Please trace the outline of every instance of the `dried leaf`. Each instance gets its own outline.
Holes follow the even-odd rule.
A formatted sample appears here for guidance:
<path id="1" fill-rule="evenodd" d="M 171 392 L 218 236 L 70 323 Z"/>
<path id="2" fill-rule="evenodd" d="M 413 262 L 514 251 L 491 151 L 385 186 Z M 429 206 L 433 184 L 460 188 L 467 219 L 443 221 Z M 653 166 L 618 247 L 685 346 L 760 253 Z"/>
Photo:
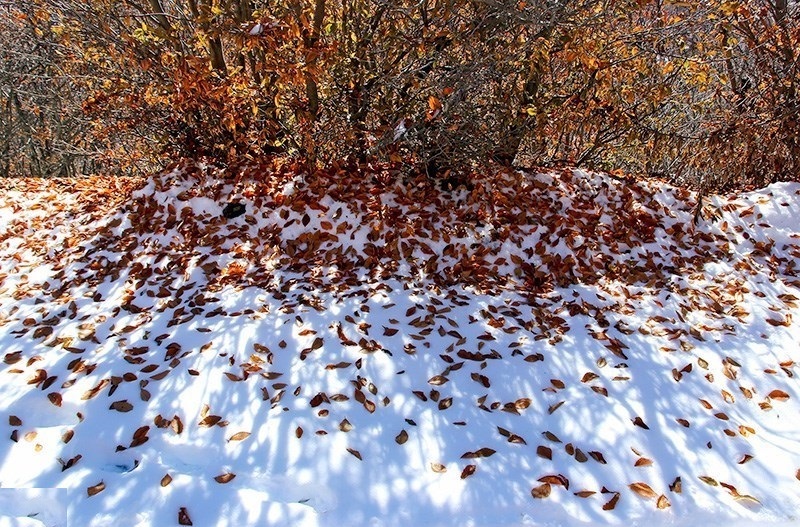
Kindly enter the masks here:
<path id="1" fill-rule="evenodd" d="M 339 429 L 344 432 L 348 432 L 352 430 L 353 426 L 347 419 L 343 419 L 340 423 L 339 425 Z"/>
<path id="2" fill-rule="evenodd" d="M 645 423 L 642 418 L 637 416 L 632 421 L 634 425 L 640 427 L 644 429 L 649 430 L 649 428 Z"/>
<path id="3" fill-rule="evenodd" d="M 658 495 L 649 485 L 643 482 L 636 482 L 629 485 L 629 487 L 632 491 L 638 495 L 643 498 L 648 499 L 656 498 Z"/>
<path id="4" fill-rule="evenodd" d="M 171 475 L 169 474 L 165 474 L 162 478 L 160 482 L 161 487 L 165 487 L 169 485 L 171 483 L 172 479 Z"/>
<path id="5" fill-rule="evenodd" d="M 548 483 L 543 483 L 542 485 L 532 488 L 531 493 L 534 499 L 542 499 L 547 497 L 551 494 L 552 486 Z"/>
<path id="6" fill-rule="evenodd" d="M 232 435 L 228 440 L 228 442 L 233 441 L 240 441 L 245 439 L 249 437 L 251 434 L 250 432 L 242 431 L 241 431 Z"/>
<path id="7" fill-rule="evenodd" d="M 671 504 L 666 496 L 662 494 L 658 498 L 656 504 L 657 508 L 662 510 L 667 508 L 671 506 Z"/>
<path id="8" fill-rule="evenodd" d="M 89 487 L 87 489 L 87 493 L 89 497 L 91 497 L 101 492 L 106 489 L 105 483 L 102 481 L 97 484 Z"/>
<path id="9" fill-rule="evenodd" d="M 20 418 L 14 415 L 10 415 L 12 416 L 9 416 L 8 421 L 10 426 L 22 426 L 23 422 Z"/>
<path id="10" fill-rule="evenodd" d="M 116 401 L 111 404 L 109 408 L 121 412 L 128 412 L 133 409 L 133 405 L 126 400 L 119 400 L 121 401 Z"/>
<path id="11" fill-rule="evenodd" d="M 231 473 L 225 473 L 219 475 L 215 477 L 214 478 L 216 482 L 222 484 L 226 484 L 233 480 L 236 476 L 235 474 Z"/>
<path id="12" fill-rule="evenodd" d="M 699 476 L 699 479 L 705 483 L 711 486 L 718 486 L 718 482 L 714 479 L 710 477 L 706 476 Z"/>
<path id="13" fill-rule="evenodd" d="M 447 471 L 447 467 L 440 463 L 431 463 L 431 468 L 434 472 L 439 473 L 443 473 Z"/>
<path id="14" fill-rule="evenodd" d="M 428 380 L 428 384 L 429 383 L 433 385 L 442 385 L 449 381 L 448 380 L 445 376 L 439 375 L 437 375 Z"/>
<path id="15" fill-rule="evenodd" d="M 785 401 L 790 398 L 789 394 L 784 391 L 777 389 L 771 391 L 768 395 L 769 398 L 774 400 L 781 401 Z"/>
<path id="16" fill-rule="evenodd" d="M 477 467 L 473 464 L 469 464 L 471 465 L 466 465 L 462 471 L 461 475 L 461 479 L 465 479 L 475 473 Z"/>
<path id="17" fill-rule="evenodd" d="M 583 490 L 581 491 L 575 492 L 574 495 L 579 497 L 582 498 L 587 498 L 595 494 L 596 494 L 596 491 Z"/>
<path id="18" fill-rule="evenodd" d="M 619 500 L 620 496 L 619 492 L 615 492 L 613 497 L 601 507 L 604 511 L 608 511 L 613 510 L 616 506 Z"/>
<path id="19" fill-rule="evenodd" d="M 348 447 L 347 450 L 350 453 L 355 457 L 359 459 L 359 460 L 363 460 L 362 456 L 359 451 Z"/>
<path id="20" fill-rule="evenodd" d="M 178 515 L 178 521 L 179 525 L 188 526 L 192 526 L 193 524 L 191 520 L 185 507 L 180 507 Z"/>
<path id="21" fill-rule="evenodd" d="M 561 474 L 554 475 L 547 475 L 542 477 L 538 479 L 539 482 L 548 483 L 552 485 L 560 485 L 565 487 L 565 489 L 569 489 L 569 481 L 566 477 Z"/>
<path id="22" fill-rule="evenodd" d="M 405 430 L 401 430 L 401 431 L 395 438 L 396 443 L 401 445 L 407 442 L 408 438 L 408 434 Z"/>

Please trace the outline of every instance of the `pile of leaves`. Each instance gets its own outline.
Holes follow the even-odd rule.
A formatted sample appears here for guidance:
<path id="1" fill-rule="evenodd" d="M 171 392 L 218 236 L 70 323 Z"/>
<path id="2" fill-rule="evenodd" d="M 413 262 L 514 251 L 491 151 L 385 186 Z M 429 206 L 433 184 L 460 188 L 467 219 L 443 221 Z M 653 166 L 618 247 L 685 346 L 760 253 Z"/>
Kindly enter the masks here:
<path id="1" fill-rule="evenodd" d="M 443 510 L 440 524 L 452 519 L 436 496 L 445 496 L 480 523 L 492 523 L 499 508 L 536 507 L 537 518 L 574 516 L 601 522 L 605 513 L 641 517 L 643 510 L 690 510 L 698 496 L 727 503 L 735 511 L 780 511 L 787 493 L 770 496 L 750 489 L 769 474 L 788 482 L 800 464 L 792 447 L 776 447 L 798 400 L 792 315 L 800 306 L 800 241 L 789 214 L 799 190 L 789 185 L 744 196 L 713 196 L 698 204 L 696 195 L 664 185 L 576 170 L 541 173 L 500 172 L 474 176 L 472 186 L 443 190 L 425 178 L 399 177 L 389 165 L 364 173 L 341 168 L 305 173 L 290 165 L 248 165 L 225 171 L 185 161 L 148 180 L 21 180 L 5 185 L 7 201 L 0 206 L 0 322 L 10 347 L 4 354 L 4 410 L 9 416 L 8 459 L 37 459 L 12 478 L 71 489 L 70 516 L 100 521 L 117 491 L 149 501 L 147 508 L 186 525 L 213 512 L 180 493 L 197 485 L 218 485 L 217 503 L 234 503 L 237 489 L 264 490 L 267 481 L 287 472 L 286 490 L 269 487 L 268 500 L 311 505 L 333 523 L 375 506 L 369 493 L 357 493 L 336 508 L 324 498 L 342 477 L 370 489 L 424 481 L 422 511 Z M 292 493 L 298 468 L 309 466 L 320 486 Z M 388 492 L 387 502 L 402 509 L 408 494 Z M 502 496 L 497 508 L 487 508 L 479 497 Z M 181 448 L 193 453 L 201 443 L 203 456 L 180 456 Z M 761 332 L 763 343 L 746 340 Z"/>

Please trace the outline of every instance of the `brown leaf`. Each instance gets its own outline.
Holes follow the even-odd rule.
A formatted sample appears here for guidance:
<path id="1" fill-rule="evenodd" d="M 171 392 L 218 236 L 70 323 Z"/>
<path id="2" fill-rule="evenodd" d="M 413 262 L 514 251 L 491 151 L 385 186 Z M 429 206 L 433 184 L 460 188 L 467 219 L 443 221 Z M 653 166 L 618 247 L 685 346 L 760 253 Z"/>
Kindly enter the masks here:
<path id="1" fill-rule="evenodd" d="M 232 435 L 228 440 L 228 442 L 233 441 L 240 441 L 245 439 L 249 437 L 251 434 L 250 432 L 242 431 L 241 431 Z"/>
<path id="2" fill-rule="evenodd" d="M 359 451 L 348 447 L 347 450 L 347 451 L 360 460 L 363 460 L 362 456 Z"/>
<path id="3" fill-rule="evenodd" d="M 52 392 L 47 395 L 49 401 L 54 405 L 58 407 L 61 407 L 62 403 L 62 395 L 56 392 Z"/>
<path id="4" fill-rule="evenodd" d="M 699 479 L 705 483 L 711 486 L 718 486 L 718 482 L 714 479 L 710 477 L 706 476 L 699 476 Z"/>
<path id="5" fill-rule="evenodd" d="M 303 435 L 303 431 L 302 427 L 298 426 L 295 431 L 295 434 L 298 439 L 300 439 Z"/>
<path id="6" fill-rule="evenodd" d="M 552 414 L 565 403 L 565 401 L 561 401 L 552 405 L 548 408 L 548 414 Z"/>
<path id="7" fill-rule="evenodd" d="M 433 461 L 430 465 L 432 470 L 437 473 L 443 473 L 447 471 L 447 467 L 440 463 L 433 463 Z"/>
<path id="8" fill-rule="evenodd" d="M 405 430 L 401 430 L 401 431 L 395 438 L 396 443 L 401 445 L 407 442 L 408 438 L 408 434 Z"/>
<path id="9" fill-rule="evenodd" d="M 596 374 L 592 372 L 586 372 L 581 379 L 581 382 L 584 383 L 590 382 L 595 379 L 599 378 L 599 375 Z"/>
<path id="10" fill-rule="evenodd" d="M 742 458 L 736 463 L 739 464 L 744 464 L 748 462 L 752 459 L 753 459 L 753 456 L 749 454 L 744 454 Z"/>
<path id="11" fill-rule="evenodd" d="M 383 335 L 386 336 L 393 336 L 398 333 L 399 330 L 396 328 L 388 328 L 384 326 L 383 328 L 384 330 Z"/>
<path id="12" fill-rule="evenodd" d="M 539 482 L 548 483 L 554 485 L 559 485 L 564 486 L 568 491 L 569 487 L 569 482 L 567 478 L 561 474 L 557 474 L 555 475 L 546 475 L 538 479 Z"/>
<path id="13" fill-rule="evenodd" d="M 447 398 L 443 399 L 438 403 L 438 409 L 441 410 L 445 410 L 451 407 L 453 402 L 452 396 Z"/>
<path id="14" fill-rule="evenodd" d="M 597 492 L 587 490 L 584 490 L 576 492 L 573 494 L 581 498 L 586 498 L 591 496 L 595 494 Z"/>
<path id="15" fill-rule="evenodd" d="M 344 432 L 348 432 L 352 430 L 353 426 L 347 419 L 343 419 L 340 423 L 339 425 L 339 429 Z"/>
<path id="16" fill-rule="evenodd" d="M 613 510 L 616 506 L 618 502 L 620 497 L 620 493 L 619 492 L 615 492 L 613 497 L 601 507 L 604 511 L 608 511 Z"/>
<path id="17" fill-rule="evenodd" d="M 590 451 L 589 454 L 594 460 L 601 464 L 605 464 L 607 463 L 602 453 L 598 451 Z"/>
<path id="18" fill-rule="evenodd" d="M 115 401 L 115 402 L 111 404 L 109 408 L 121 412 L 128 412 L 133 409 L 133 405 L 126 400 Z"/>
<path id="19" fill-rule="evenodd" d="M 461 474 L 461 479 L 465 479 L 470 476 L 474 474 L 477 468 L 475 464 L 471 464 L 465 466 Z"/>
<path id="20" fill-rule="evenodd" d="M 534 499 L 542 499 L 547 497 L 551 494 L 552 486 L 548 483 L 543 483 L 542 485 L 532 488 L 531 493 Z"/>
<path id="21" fill-rule="evenodd" d="M 629 487 L 632 491 L 638 495 L 643 498 L 648 499 L 656 498 L 658 495 L 649 485 L 643 482 L 636 482 L 629 485 Z"/>
<path id="22" fill-rule="evenodd" d="M 193 524 L 191 520 L 185 507 L 180 507 L 178 515 L 178 521 L 179 525 L 188 526 L 192 526 Z"/>
<path id="23" fill-rule="evenodd" d="M 670 502 L 666 496 L 662 494 L 658 498 L 656 504 L 657 508 L 662 510 L 667 508 L 671 506 Z"/>
<path id="24" fill-rule="evenodd" d="M 149 439 L 147 435 L 150 427 L 145 425 L 145 426 L 140 427 L 134 432 L 132 441 L 130 444 L 130 448 L 138 446 L 144 443 Z"/>
<path id="25" fill-rule="evenodd" d="M 649 430 L 649 428 L 645 423 L 642 418 L 637 416 L 632 421 L 634 425 L 640 427 L 644 429 Z"/>
<path id="26" fill-rule="evenodd" d="M 672 484 L 669 485 L 670 492 L 671 491 L 675 493 L 679 495 L 682 491 L 682 482 L 680 477 L 676 477 Z"/>
<path id="27" fill-rule="evenodd" d="M 428 380 L 429 383 L 433 385 L 442 385 L 446 383 L 449 379 L 441 375 L 437 375 Z"/>
<path id="28" fill-rule="evenodd" d="M 549 431 L 546 431 L 542 433 L 544 437 L 553 442 L 557 442 L 560 443 L 562 442 L 556 435 Z"/>
<path id="29" fill-rule="evenodd" d="M 21 419 L 14 415 L 10 415 L 12 416 L 9 416 L 8 421 L 10 426 L 20 426 L 23 424 Z"/>
<path id="30" fill-rule="evenodd" d="M 87 493 L 89 497 L 91 497 L 103 491 L 106 487 L 103 481 L 102 481 L 97 484 L 89 487 L 87 489 Z"/>
<path id="31" fill-rule="evenodd" d="M 643 467 L 652 466 L 654 462 L 650 459 L 642 457 L 639 457 L 633 466 L 638 467 Z"/>
<path id="32" fill-rule="evenodd" d="M 514 404 L 515 408 L 519 410 L 527 409 L 531 404 L 531 399 L 526 397 L 527 398 L 521 398 L 516 400 Z"/>
<path id="33" fill-rule="evenodd" d="M 789 394 L 779 389 L 776 389 L 771 391 L 768 395 L 769 398 L 774 400 L 781 401 L 785 401 L 790 398 Z"/>
<path id="34" fill-rule="evenodd" d="M 175 415 L 171 421 L 171 426 L 173 430 L 176 434 L 181 434 L 183 430 L 184 426 L 179 416 Z"/>
<path id="35" fill-rule="evenodd" d="M 169 474 L 165 474 L 162 478 L 160 482 L 161 487 L 165 487 L 169 485 L 171 483 L 172 479 L 171 475 Z"/>
<path id="36" fill-rule="evenodd" d="M 214 478 L 216 482 L 222 484 L 226 484 L 233 480 L 236 476 L 235 474 L 231 473 L 225 473 L 219 475 L 215 477 Z"/>
<path id="37" fill-rule="evenodd" d="M 205 427 L 211 427 L 215 425 L 221 421 L 221 416 L 213 415 L 208 415 L 199 421 L 198 426 Z"/>

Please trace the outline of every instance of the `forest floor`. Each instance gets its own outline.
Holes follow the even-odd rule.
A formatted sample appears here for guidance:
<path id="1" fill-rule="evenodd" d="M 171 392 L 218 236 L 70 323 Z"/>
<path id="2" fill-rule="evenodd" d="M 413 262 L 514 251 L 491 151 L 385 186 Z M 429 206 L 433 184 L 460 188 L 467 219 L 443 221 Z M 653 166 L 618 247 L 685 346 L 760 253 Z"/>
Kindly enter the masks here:
<path id="1" fill-rule="evenodd" d="M 393 173 L 351 174 L 343 170 L 300 176 L 290 167 L 243 167 L 226 177 L 201 165 L 184 163 L 150 179 L 5 180 L 0 188 L 0 526 L 240 526 L 244 525 L 373 526 L 787 525 L 800 523 L 800 226 L 800 184 L 780 184 L 733 196 L 709 196 L 699 208 L 694 193 L 662 184 L 581 171 L 488 174 L 469 188 L 439 191 L 422 180 L 399 180 Z"/>

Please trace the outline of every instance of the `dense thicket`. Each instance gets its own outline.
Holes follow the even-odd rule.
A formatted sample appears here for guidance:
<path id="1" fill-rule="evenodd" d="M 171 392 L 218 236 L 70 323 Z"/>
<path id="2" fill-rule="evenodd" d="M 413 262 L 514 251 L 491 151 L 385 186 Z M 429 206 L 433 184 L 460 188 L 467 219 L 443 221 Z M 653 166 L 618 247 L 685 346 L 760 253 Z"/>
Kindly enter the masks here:
<path id="1" fill-rule="evenodd" d="M 653 175 L 709 187 L 764 183 L 800 175 L 800 5 L 790 0 L 716 0 L 685 2 L 674 0 L 286 0 L 33 0 L 0 2 L 0 54 L 0 163 L 5 174 L 49 175 L 102 170 L 151 170 L 169 155 L 210 156 L 222 164 L 279 152 L 298 157 L 311 165 L 340 160 L 388 160 L 439 177 L 452 171 L 468 172 L 489 163 L 540 165 L 567 164 Z"/>

